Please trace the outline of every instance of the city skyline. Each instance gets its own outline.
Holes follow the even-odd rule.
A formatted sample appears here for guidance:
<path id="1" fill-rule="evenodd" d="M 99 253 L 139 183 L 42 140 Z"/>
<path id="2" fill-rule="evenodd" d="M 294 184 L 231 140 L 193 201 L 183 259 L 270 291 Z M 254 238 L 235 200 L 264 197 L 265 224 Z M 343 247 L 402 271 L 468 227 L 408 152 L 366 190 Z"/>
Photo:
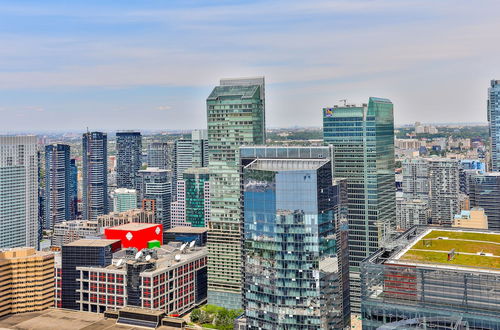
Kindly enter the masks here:
<path id="1" fill-rule="evenodd" d="M 267 127 L 321 126 L 321 109 L 347 99 L 349 103 L 360 103 L 369 96 L 389 97 L 396 106 L 395 123 L 400 124 L 414 122 L 486 122 L 486 85 L 500 75 L 494 64 L 499 45 L 491 42 L 500 24 L 495 16 L 500 4 L 489 0 L 479 6 L 463 1 L 455 2 L 399 1 L 316 2 L 312 3 L 284 2 L 174 2 L 163 4 L 148 1 L 139 3 L 124 1 L 114 5 L 95 1 L 75 2 L 61 7 L 54 1 L 0 5 L 1 36 L 0 69 L 0 132 L 52 130 L 57 131 L 83 130 L 88 126 L 95 130 L 128 129 L 193 129 L 206 127 L 204 99 L 220 77 L 265 76 L 267 81 Z M 192 114 L 189 121 L 185 121 L 188 110 Z"/>

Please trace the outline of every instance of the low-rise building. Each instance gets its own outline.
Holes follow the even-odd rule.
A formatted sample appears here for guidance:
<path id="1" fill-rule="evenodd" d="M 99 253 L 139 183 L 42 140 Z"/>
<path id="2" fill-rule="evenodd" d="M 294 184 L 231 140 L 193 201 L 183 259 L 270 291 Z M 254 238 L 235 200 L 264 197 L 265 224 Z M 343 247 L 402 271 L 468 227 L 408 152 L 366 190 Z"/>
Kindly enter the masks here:
<path id="1" fill-rule="evenodd" d="M 197 246 L 205 246 L 207 242 L 208 228 L 200 227 L 188 227 L 182 226 L 180 227 L 176 227 L 169 229 L 165 232 L 165 243 L 176 242 L 181 242 L 185 243 L 195 241 Z"/>
<path id="2" fill-rule="evenodd" d="M 114 227 L 106 228 L 104 234 L 107 239 L 117 239 L 121 240 L 122 248 L 128 248 L 133 247 L 139 250 L 149 247 L 149 243 L 153 241 L 163 244 L 163 228 L 161 224 L 130 223 Z"/>
<path id="3" fill-rule="evenodd" d="M 43 252 L 37 251 L 33 248 L 13 248 L 11 249 L 0 250 L 0 317 L 9 314 L 37 311 L 43 310 L 53 306 L 54 278 L 54 255 L 50 252 Z"/>
<path id="4" fill-rule="evenodd" d="M 100 228 L 117 226 L 129 223 L 155 223 L 154 213 L 152 211 L 148 211 L 141 209 L 134 209 L 123 212 L 114 212 L 104 215 L 98 217 L 97 220 Z"/>
<path id="5" fill-rule="evenodd" d="M 467 228 L 484 229 L 488 229 L 488 218 L 485 213 L 484 209 L 480 208 L 473 208 L 469 210 L 462 210 L 460 214 L 455 215 L 454 220 L 452 227 Z"/>
<path id="6" fill-rule="evenodd" d="M 71 220 L 69 221 L 64 221 L 60 223 L 54 225 L 51 245 L 55 247 L 60 247 L 64 245 L 80 239 L 87 238 L 99 238 L 101 234 L 99 226 L 98 221 L 84 220 Z"/>

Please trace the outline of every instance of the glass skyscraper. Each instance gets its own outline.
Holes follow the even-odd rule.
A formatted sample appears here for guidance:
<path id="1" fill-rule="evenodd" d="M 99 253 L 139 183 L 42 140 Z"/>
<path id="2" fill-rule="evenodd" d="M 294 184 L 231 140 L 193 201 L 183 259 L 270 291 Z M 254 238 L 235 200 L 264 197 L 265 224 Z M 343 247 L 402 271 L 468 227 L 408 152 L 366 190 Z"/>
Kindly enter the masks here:
<path id="1" fill-rule="evenodd" d="M 78 170 L 76 162 L 76 159 L 71 159 L 70 162 L 70 219 L 76 219 L 78 215 Z"/>
<path id="2" fill-rule="evenodd" d="M 488 229 L 498 231 L 500 231 L 500 173 L 496 172 L 483 173 L 474 174 L 470 177 L 469 190 L 470 203 L 471 207 L 479 207 L 483 208 L 488 218 Z"/>
<path id="3" fill-rule="evenodd" d="M 154 212 L 155 216 L 155 222 L 163 224 L 164 231 L 171 227 L 170 218 L 171 192 L 171 184 L 168 171 L 166 170 L 155 168 L 148 168 L 145 170 L 140 170 L 138 175 L 137 190 L 139 194 L 139 200 L 143 208 Z"/>
<path id="4" fill-rule="evenodd" d="M 88 220 L 96 220 L 98 215 L 108 214 L 108 198 L 107 175 L 108 171 L 107 164 L 107 134 L 99 132 L 89 132 L 83 134 L 82 144 L 83 164 L 83 190 L 82 194 L 83 198 L 83 219 Z"/>
<path id="5" fill-rule="evenodd" d="M 148 145 L 147 160 L 148 167 L 151 167 L 163 169 L 168 169 L 168 142 L 153 142 Z"/>
<path id="6" fill-rule="evenodd" d="M 241 263 L 241 242 L 242 218 L 240 194 L 241 194 L 239 156 L 239 146 L 246 144 L 263 144 L 265 140 L 265 115 L 263 94 L 264 78 L 252 79 L 222 80 L 220 86 L 215 87 L 207 99 L 207 111 L 210 181 L 210 194 L 211 212 L 209 224 L 208 247 L 209 253 L 208 262 L 209 282 L 208 303 L 230 308 L 241 308 L 241 292 L 242 286 Z"/>
<path id="7" fill-rule="evenodd" d="M 489 126 L 490 145 L 491 157 L 491 171 L 500 171 L 500 80 L 491 80 L 490 87 L 488 91 L 487 111 Z"/>
<path id="8" fill-rule="evenodd" d="M 117 174 L 117 187 L 120 188 L 135 189 L 136 184 L 135 184 L 137 173 L 141 168 L 142 162 L 142 138 L 140 132 L 116 132 Z"/>
<path id="9" fill-rule="evenodd" d="M 185 183 L 185 221 L 191 224 L 192 227 L 206 227 L 208 222 L 210 206 L 209 191 L 209 181 L 210 177 L 208 168 L 193 168 L 185 171 L 183 175 L 183 179 Z"/>
<path id="10" fill-rule="evenodd" d="M 243 169 L 244 199 L 244 304 L 247 329 L 342 329 L 350 324 L 349 300 L 348 259 L 346 208 L 347 198 L 347 187 L 345 179 L 332 183 L 332 167 L 329 159 L 268 159 L 258 158 Z"/>
<path id="11" fill-rule="evenodd" d="M 54 225 L 66 220 L 72 220 L 71 203 L 71 179 L 70 156 L 70 146 L 63 144 L 55 144 L 45 146 L 45 210 L 44 229 L 51 229 Z"/>
<path id="12" fill-rule="evenodd" d="M 393 105 L 389 99 L 370 97 L 368 104 L 357 106 L 346 105 L 323 109 L 323 131 L 325 144 L 333 145 L 334 151 L 334 177 L 346 178 L 348 183 L 348 204 L 351 294 L 351 307 L 354 312 L 360 312 L 360 289 L 359 270 L 360 262 L 378 249 L 395 227 L 395 201 L 394 172 L 395 168 L 394 151 L 394 136 Z"/>

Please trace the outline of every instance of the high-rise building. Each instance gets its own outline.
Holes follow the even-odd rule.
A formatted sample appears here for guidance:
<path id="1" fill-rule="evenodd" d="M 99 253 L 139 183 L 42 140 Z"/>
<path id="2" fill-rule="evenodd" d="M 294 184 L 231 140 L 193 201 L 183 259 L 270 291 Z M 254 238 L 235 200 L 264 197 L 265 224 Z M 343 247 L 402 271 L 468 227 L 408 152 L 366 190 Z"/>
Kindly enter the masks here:
<path id="1" fill-rule="evenodd" d="M 165 230 L 171 228 L 170 219 L 170 212 L 171 196 L 172 192 L 170 179 L 167 170 L 155 168 L 148 168 L 145 170 L 140 170 L 138 177 L 137 188 L 139 195 L 139 203 L 141 203 L 144 209 L 151 211 L 155 214 L 156 223 L 162 223 Z"/>
<path id="2" fill-rule="evenodd" d="M 63 221 L 72 219 L 71 208 L 71 179 L 70 156 L 70 146 L 63 144 L 55 144 L 45 146 L 45 196 L 44 200 L 45 204 L 44 212 L 45 210 L 44 229 L 51 229 L 54 225 Z"/>
<path id="3" fill-rule="evenodd" d="M 190 139 L 179 139 L 174 142 L 173 152 L 172 171 L 173 197 L 177 196 L 176 195 L 176 182 L 182 179 L 182 175 L 185 170 L 189 168 L 193 167 L 193 141 Z"/>
<path id="4" fill-rule="evenodd" d="M 82 214 L 84 219 L 95 220 L 100 215 L 108 213 L 108 192 L 107 175 L 108 171 L 107 164 L 107 134 L 99 132 L 89 132 L 83 134 L 82 144 L 83 166 L 83 183 L 82 187 L 83 205 L 83 210 Z"/>
<path id="5" fill-rule="evenodd" d="M 210 177 L 208 168 L 191 168 L 184 171 L 183 179 L 177 181 L 177 200 L 171 204 L 172 223 L 172 227 L 182 226 L 199 227 L 207 227 L 210 216 L 210 188 L 209 179 Z"/>
<path id="6" fill-rule="evenodd" d="M 76 267 L 85 267 L 94 266 L 105 267 L 111 264 L 114 252 L 118 251 L 121 247 L 120 240 L 92 239 L 81 239 L 62 246 L 61 263 L 62 276 L 61 279 L 61 297 L 60 304 L 61 308 L 80 310 L 80 306 L 79 302 L 80 298 L 81 283 L 76 280 L 80 277 L 80 271 Z M 96 311 L 97 312 L 104 312 L 104 310 Z"/>
<path id="7" fill-rule="evenodd" d="M 191 137 L 192 142 L 192 167 L 197 168 L 208 167 L 209 158 L 208 151 L 208 130 L 195 130 L 191 132 L 192 138 Z"/>
<path id="8" fill-rule="evenodd" d="M 483 208 L 488 218 L 488 228 L 492 230 L 500 230 L 500 173 L 494 172 L 484 172 L 472 176 L 470 186 L 470 203 L 471 207 L 479 207 Z"/>
<path id="9" fill-rule="evenodd" d="M 403 190 L 405 199 L 410 200 L 415 200 L 428 201 L 430 192 L 429 169 L 429 165 L 427 159 L 417 158 L 415 159 L 405 159 L 402 164 L 403 172 Z"/>
<path id="10" fill-rule="evenodd" d="M 78 216 L 78 170 L 76 162 L 76 159 L 71 159 L 70 162 L 70 219 L 76 219 Z"/>
<path id="11" fill-rule="evenodd" d="M 347 185 L 345 179 L 335 183 L 332 179 L 332 167 L 329 159 L 270 159 L 258 158 L 243 169 L 244 201 L 244 284 L 243 297 L 247 329 L 342 329 L 350 325 L 348 263 L 347 227 Z"/>
<path id="12" fill-rule="evenodd" d="M 10 314 L 38 311 L 52 307 L 54 304 L 54 254 L 50 252 L 45 252 L 37 251 L 33 248 L 14 248 L 12 249 L 0 250 L 0 283 L 1 287 L 0 300 L 0 317 Z"/>
<path id="13" fill-rule="evenodd" d="M 377 250 L 390 235 L 396 227 L 394 173 L 395 169 L 394 150 L 394 132 L 393 105 L 389 99 L 370 97 L 369 102 L 360 106 L 350 105 L 338 106 L 323 109 L 323 131 L 325 144 L 333 145 L 334 151 L 334 177 L 346 178 L 348 183 L 348 201 L 349 233 L 350 265 L 351 307 L 354 312 L 360 312 L 360 289 L 359 270 L 360 262 Z"/>
<path id="14" fill-rule="evenodd" d="M 490 87 L 488 90 L 487 114 L 489 125 L 490 149 L 491 156 L 490 171 L 500 171 L 500 80 L 491 80 Z"/>
<path id="15" fill-rule="evenodd" d="M 117 177 L 117 188 L 123 188 L 134 189 L 136 185 L 135 184 L 137 173 L 141 168 L 142 162 L 142 138 L 140 132 L 116 132 L 116 143 L 117 165 L 116 171 Z"/>
<path id="16" fill-rule="evenodd" d="M 138 199 L 137 192 L 135 189 L 119 188 L 112 193 L 113 203 L 113 212 L 124 212 L 129 210 L 136 209 L 138 205 Z"/>
<path id="17" fill-rule="evenodd" d="M 405 230 L 415 225 L 427 225 L 431 217 L 431 209 L 427 201 L 417 200 L 408 200 L 404 198 L 396 198 L 396 228 L 399 230 Z"/>
<path id="18" fill-rule="evenodd" d="M 150 167 L 162 169 L 168 169 L 168 144 L 165 142 L 153 142 L 148 145 L 147 158 L 147 166 Z"/>
<path id="19" fill-rule="evenodd" d="M 459 187 L 460 183 L 459 178 L 459 174 L 458 161 L 452 159 L 436 158 L 428 158 L 429 169 L 430 193 L 429 197 L 432 214 L 432 223 L 434 224 L 451 225 L 456 214 L 459 213 Z"/>
<path id="20" fill-rule="evenodd" d="M 362 262 L 361 268 L 362 292 L 362 327 L 367 330 L 384 329 L 500 329 L 500 270 L 497 259 L 482 251 L 498 251 L 498 244 L 500 233 L 476 229 L 423 227 L 415 226 L 396 238 L 390 247 L 381 249 Z"/>
<path id="21" fill-rule="evenodd" d="M 241 308 L 242 277 L 241 272 L 241 244 L 242 218 L 240 194 L 240 187 L 239 145 L 264 144 L 265 138 L 264 79 L 259 77 L 261 84 L 254 83 L 254 79 L 239 79 L 234 84 L 229 80 L 223 80 L 220 86 L 215 87 L 207 99 L 207 114 L 209 149 L 210 191 L 211 214 L 209 224 L 208 246 L 209 256 L 208 270 L 209 274 L 209 285 L 208 299 L 209 303 L 230 308 Z"/>
<path id="22" fill-rule="evenodd" d="M 0 136 L 0 248 L 22 247 L 24 246 L 33 247 L 37 247 L 38 243 L 39 233 L 38 159 L 37 152 L 37 140 L 35 136 Z"/>

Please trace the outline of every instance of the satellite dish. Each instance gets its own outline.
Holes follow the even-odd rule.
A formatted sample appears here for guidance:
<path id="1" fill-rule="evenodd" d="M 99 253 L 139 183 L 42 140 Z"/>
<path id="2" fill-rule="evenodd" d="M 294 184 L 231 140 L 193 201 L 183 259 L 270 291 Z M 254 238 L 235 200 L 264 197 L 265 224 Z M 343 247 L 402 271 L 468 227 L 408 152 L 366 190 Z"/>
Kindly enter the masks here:
<path id="1" fill-rule="evenodd" d="M 185 243 L 181 246 L 180 251 L 182 252 L 186 247 L 188 243 Z"/>
<path id="2" fill-rule="evenodd" d="M 118 260 L 118 261 L 116 265 L 118 267 L 120 267 L 123 263 L 123 261 L 125 260 L 122 259 Z"/>
<path id="3" fill-rule="evenodd" d="M 191 243 L 190 241 L 189 247 L 192 248 L 195 246 L 196 242 L 197 241 L 192 241 Z"/>
<path id="4" fill-rule="evenodd" d="M 176 261 L 180 261 L 181 260 L 181 256 L 179 255 L 175 255 L 175 259 Z"/>
<path id="5" fill-rule="evenodd" d="M 136 253 L 135 258 L 136 260 L 140 258 L 142 255 L 143 254 L 142 251 L 140 251 Z"/>
<path id="6" fill-rule="evenodd" d="M 146 261 L 149 261 L 151 259 L 151 255 L 147 255 L 145 258 Z"/>

